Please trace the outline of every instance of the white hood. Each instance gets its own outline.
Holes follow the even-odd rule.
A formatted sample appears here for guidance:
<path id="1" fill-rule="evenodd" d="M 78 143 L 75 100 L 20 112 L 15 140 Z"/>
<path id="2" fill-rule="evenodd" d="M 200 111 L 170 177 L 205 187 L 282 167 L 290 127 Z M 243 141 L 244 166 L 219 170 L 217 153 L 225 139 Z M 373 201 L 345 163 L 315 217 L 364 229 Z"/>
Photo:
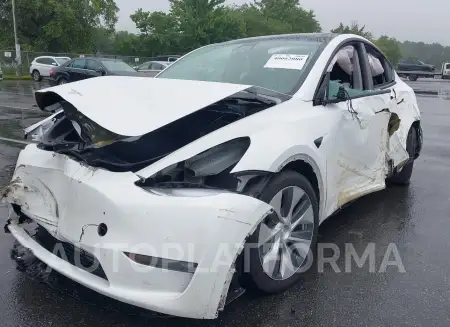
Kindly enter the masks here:
<path id="1" fill-rule="evenodd" d="M 55 94 L 72 104 L 78 111 L 104 128 L 116 134 L 128 136 L 138 136 L 146 134 L 167 124 L 250 87 L 246 85 L 210 82 L 141 77 L 108 76 L 95 78 L 36 91 L 35 96 L 38 106 L 42 109 L 59 101 Z"/>

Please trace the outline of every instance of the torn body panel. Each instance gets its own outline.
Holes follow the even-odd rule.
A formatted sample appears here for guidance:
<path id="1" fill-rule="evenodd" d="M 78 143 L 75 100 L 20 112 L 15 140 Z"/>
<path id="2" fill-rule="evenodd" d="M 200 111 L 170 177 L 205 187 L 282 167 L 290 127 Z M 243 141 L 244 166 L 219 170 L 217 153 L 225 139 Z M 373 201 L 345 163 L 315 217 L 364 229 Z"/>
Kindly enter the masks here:
<path id="1" fill-rule="evenodd" d="M 55 228 L 49 228 L 34 216 L 32 218 L 52 233 L 58 240 L 70 243 L 96 256 L 104 270 L 107 280 L 102 279 L 72 265 L 49 252 L 33 240 L 21 227 L 17 218 L 13 219 L 8 228 L 16 239 L 49 266 L 70 278 L 98 292 L 128 303 L 159 312 L 194 318 L 215 318 L 228 288 L 234 261 L 243 247 L 245 240 L 258 224 L 272 209 L 269 205 L 248 196 L 226 192 L 216 192 L 206 197 L 171 197 L 154 195 L 133 184 L 139 178 L 133 173 L 117 173 L 86 167 L 64 155 L 56 154 L 41 150 L 34 145 L 29 145 L 21 153 L 13 180 L 3 195 L 6 202 L 18 204 L 13 199 L 22 197 L 23 189 L 15 186 L 23 183 L 18 176 L 31 175 L 35 177 L 27 185 L 39 179 L 43 186 L 40 191 L 47 188 L 58 191 L 54 193 L 59 212 Z M 194 274 L 142 266 L 132 263 L 122 252 L 134 252 L 143 255 L 198 263 Z M 107 234 L 102 236 L 97 233 L 97 227 L 83 228 L 88 225 L 99 226 L 102 222 L 108 226 Z M 175 244 L 183 251 L 167 251 L 167 244 Z M 41 203 L 42 207 L 29 206 L 32 214 L 46 206 Z M 32 195 L 28 194 L 24 201 L 28 202 Z M 49 171 L 60 171 L 56 176 Z M 84 236 L 80 240 L 84 228 Z"/>
<path id="2" fill-rule="evenodd" d="M 351 100 L 354 111 L 350 111 L 345 107 L 350 104 L 344 103 L 329 106 L 331 110 L 336 110 L 335 122 L 329 133 L 324 137 L 321 147 L 327 154 L 327 183 L 328 187 L 327 198 L 327 217 L 347 203 L 369 193 L 383 189 L 385 185 L 385 179 L 387 175 L 386 156 L 388 149 L 388 125 L 390 117 L 389 106 L 389 95 L 382 94 L 363 98 Z"/>

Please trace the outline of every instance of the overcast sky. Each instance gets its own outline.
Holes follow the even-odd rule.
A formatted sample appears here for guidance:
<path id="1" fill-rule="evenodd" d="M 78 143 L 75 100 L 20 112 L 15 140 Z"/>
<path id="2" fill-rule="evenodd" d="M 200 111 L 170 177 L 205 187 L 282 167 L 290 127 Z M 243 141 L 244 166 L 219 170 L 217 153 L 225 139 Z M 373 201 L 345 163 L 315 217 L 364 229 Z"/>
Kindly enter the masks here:
<path id="1" fill-rule="evenodd" d="M 341 21 L 347 25 L 354 21 L 367 26 L 365 28 L 377 36 L 384 34 L 395 37 L 400 40 L 423 41 L 427 43 L 437 42 L 450 46 L 450 35 L 446 22 L 450 13 L 450 0 L 444 0 L 341 0 L 337 1 L 327 0 L 299 0 L 303 7 L 314 10 L 319 21 L 324 31 L 328 31 L 337 26 Z M 169 0 L 115 0 L 120 10 L 117 29 L 124 29 L 135 32 L 135 26 L 128 16 L 139 8 L 150 11 L 169 11 Z M 242 4 L 249 1 L 243 0 L 227 0 L 228 3 Z"/>

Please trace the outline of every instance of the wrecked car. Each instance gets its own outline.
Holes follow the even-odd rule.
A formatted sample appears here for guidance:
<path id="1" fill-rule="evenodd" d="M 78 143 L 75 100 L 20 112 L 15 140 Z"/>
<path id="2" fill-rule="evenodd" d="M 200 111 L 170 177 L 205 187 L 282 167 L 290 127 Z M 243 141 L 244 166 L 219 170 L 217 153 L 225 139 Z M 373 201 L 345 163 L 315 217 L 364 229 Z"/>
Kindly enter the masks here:
<path id="1" fill-rule="evenodd" d="M 214 319 L 224 308 L 232 281 L 244 288 L 273 293 L 284 291 L 298 281 L 316 246 L 319 224 L 345 205 L 367 194 L 384 189 L 388 185 L 407 185 L 422 147 L 420 113 L 413 90 L 399 78 L 391 64 L 373 43 L 357 35 L 311 34 L 294 34 L 243 39 L 205 46 L 182 57 L 153 79 L 134 77 L 100 77 L 37 91 L 34 96 L 40 109 L 53 111 L 52 117 L 25 130 L 35 142 L 21 150 L 11 183 L 4 188 L 1 197 L 12 207 L 6 228 L 20 244 L 48 266 L 78 283 L 112 298 L 160 313 L 193 318 Z M 96 270 L 85 269 L 41 242 L 24 228 L 33 221 L 56 243 L 81 250 L 82 261 L 96 262 Z"/>

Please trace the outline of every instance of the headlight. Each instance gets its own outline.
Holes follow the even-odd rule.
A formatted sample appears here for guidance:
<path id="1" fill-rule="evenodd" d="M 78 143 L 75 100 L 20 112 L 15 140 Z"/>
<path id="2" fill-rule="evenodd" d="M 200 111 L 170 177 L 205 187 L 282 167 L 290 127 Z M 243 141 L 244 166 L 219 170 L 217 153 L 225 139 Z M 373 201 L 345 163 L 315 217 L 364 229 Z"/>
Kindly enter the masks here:
<path id="1" fill-rule="evenodd" d="M 237 184 L 237 179 L 229 174 L 232 169 L 240 160 L 250 146 L 250 139 L 247 137 L 242 137 L 220 144 L 184 161 L 170 166 L 160 171 L 142 183 L 138 184 L 146 190 L 158 195 L 173 196 L 190 196 L 194 197 L 214 195 L 228 190 L 235 189 Z"/>
<path id="2" fill-rule="evenodd" d="M 195 177 L 216 175 L 222 172 L 239 161 L 247 150 L 250 144 L 249 138 L 240 138 L 216 146 L 185 161 L 185 168 L 191 170 L 194 174 Z"/>

